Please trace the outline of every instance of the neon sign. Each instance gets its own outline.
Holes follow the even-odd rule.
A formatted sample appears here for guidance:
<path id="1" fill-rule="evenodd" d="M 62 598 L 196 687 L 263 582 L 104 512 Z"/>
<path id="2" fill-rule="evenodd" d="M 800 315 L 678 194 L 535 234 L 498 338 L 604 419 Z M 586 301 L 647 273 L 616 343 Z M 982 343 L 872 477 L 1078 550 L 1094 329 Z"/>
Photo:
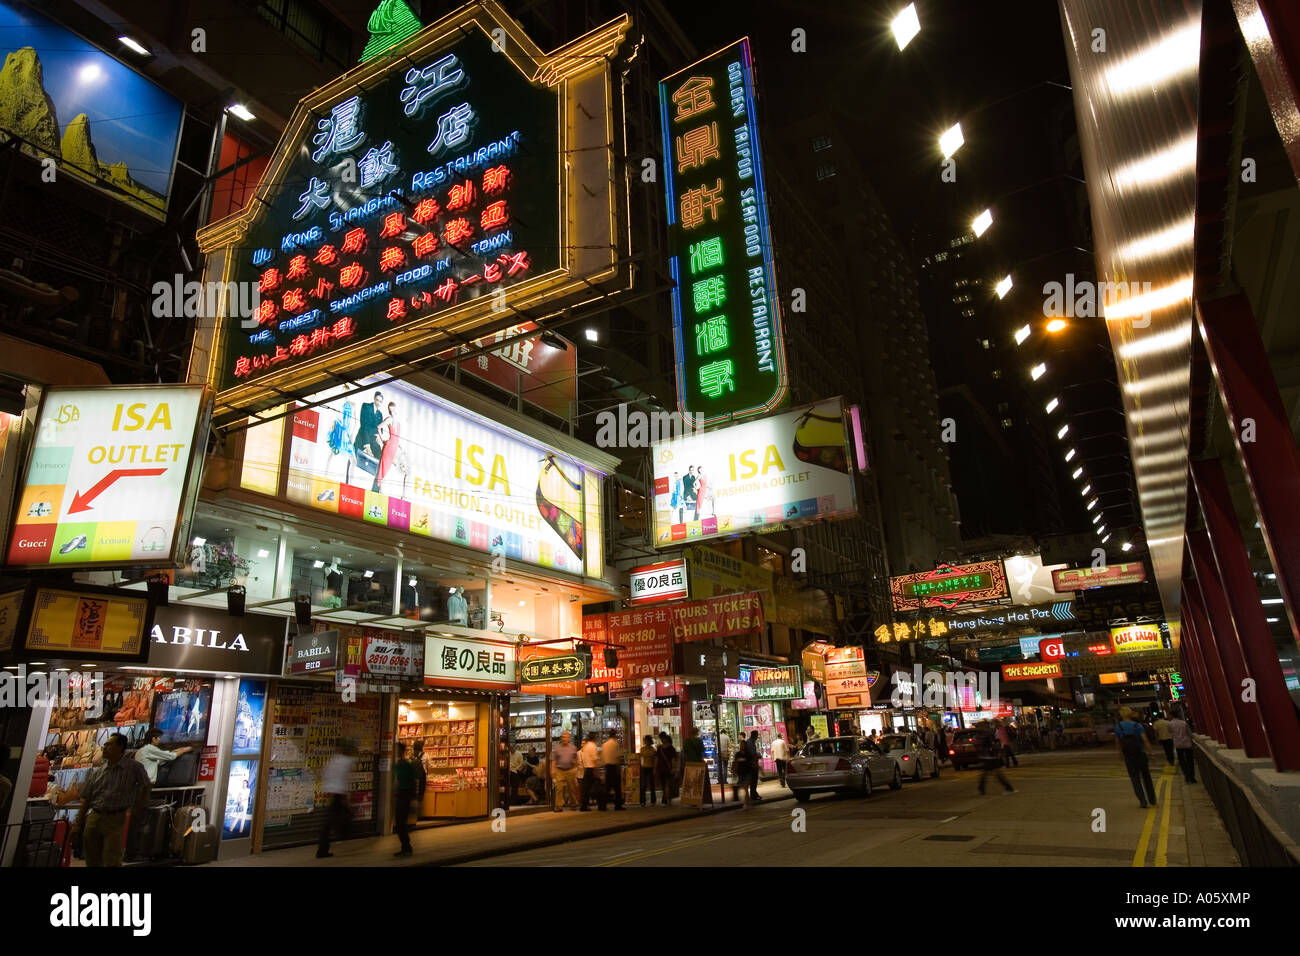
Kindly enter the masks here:
<path id="1" fill-rule="evenodd" d="M 695 415 L 702 424 L 767 413 L 786 401 L 787 378 L 781 322 L 776 290 L 757 126 L 749 42 L 746 38 L 659 82 L 668 206 L 670 268 L 675 284 L 673 298 L 679 405 L 683 414 Z"/>

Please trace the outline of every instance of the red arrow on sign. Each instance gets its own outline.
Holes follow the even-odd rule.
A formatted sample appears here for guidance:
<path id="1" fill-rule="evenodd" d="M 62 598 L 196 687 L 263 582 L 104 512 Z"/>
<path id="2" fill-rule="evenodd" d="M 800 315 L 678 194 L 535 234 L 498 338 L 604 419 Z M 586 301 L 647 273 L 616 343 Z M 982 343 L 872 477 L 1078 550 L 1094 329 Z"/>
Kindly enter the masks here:
<path id="1" fill-rule="evenodd" d="M 164 468 L 141 468 L 137 469 L 114 469 L 83 493 L 75 493 L 72 503 L 67 510 L 69 514 L 79 513 L 91 509 L 91 502 L 115 482 L 118 478 L 127 477 L 149 477 L 162 475 L 168 469 Z"/>

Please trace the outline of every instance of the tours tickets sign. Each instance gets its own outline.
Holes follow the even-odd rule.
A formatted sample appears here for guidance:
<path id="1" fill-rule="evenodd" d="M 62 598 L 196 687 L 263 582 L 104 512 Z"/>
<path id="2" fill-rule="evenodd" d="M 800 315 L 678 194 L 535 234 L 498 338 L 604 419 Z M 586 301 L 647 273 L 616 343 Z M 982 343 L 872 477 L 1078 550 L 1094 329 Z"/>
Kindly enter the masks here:
<path id="1" fill-rule="evenodd" d="M 544 567 L 600 578 L 604 557 L 589 541 L 589 530 L 600 523 L 601 474 L 581 462 L 404 382 L 379 380 L 357 392 L 341 387 L 315 395 L 291 415 L 287 488 L 288 500 L 393 530 L 423 536 Z"/>
<path id="2" fill-rule="evenodd" d="M 751 50 L 747 37 L 660 81 L 659 87 L 666 184 L 679 409 L 700 425 L 770 412 L 787 400 L 788 380 L 759 141 Z"/>
<path id="3" fill-rule="evenodd" d="M 206 424 L 203 386 L 186 385 L 46 389 L 42 401 L 25 473 L 18 487 L 18 505 L 7 550 L 8 565 L 104 568 L 135 566 L 173 566 L 196 492 L 198 468 L 192 468 L 193 451 Z"/>
<path id="4" fill-rule="evenodd" d="M 842 401 L 838 398 L 779 412 L 760 420 L 698 433 L 653 446 L 655 546 L 667 548 L 686 540 L 719 537 L 856 514 L 855 485 L 850 469 Z"/>
<path id="5" fill-rule="evenodd" d="M 224 302 L 214 332 L 197 341 L 191 373 L 217 384 L 220 415 L 276 396 L 275 387 L 379 370 L 443 340 L 449 348 L 488 323 L 502 329 L 523 311 L 592 297 L 618 276 L 619 240 L 615 217 L 609 57 L 619 48 L 630 21 L 624 15 L 550 53 L 542 52 L 498 3 L 490 1 L 458 9 L 300 101 L 251 199 L 240 212 L 199 231 L 199 246 L 209 256 L 208 285 L 234 282 L 234 290 L 258 289 L 257 304 L 239 316 Z"/>

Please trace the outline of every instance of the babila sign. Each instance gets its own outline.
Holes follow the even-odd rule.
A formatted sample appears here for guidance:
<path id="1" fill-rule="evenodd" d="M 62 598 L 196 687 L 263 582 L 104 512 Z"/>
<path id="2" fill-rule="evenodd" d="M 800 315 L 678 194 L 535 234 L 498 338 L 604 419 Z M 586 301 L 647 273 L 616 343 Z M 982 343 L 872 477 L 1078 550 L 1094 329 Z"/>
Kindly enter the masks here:
<path id="1" fill-rule="evenodd" d="M 562 300 L 567 304 L 595 294 L 592 286 L 616 278 L 618 257 L 613 198 L 609 62 L 628 27 L 626 15 L 548 54 L 540 50 L 495 1 L 459 9 L 307 97 L 297 107 L 252 199 L 240 212 L 201 231 L 198 240 L 210 263 L 209 279 L 257 286 L 260 302 L 253 318 L 219 317 L 214 335 L 196 346 L 193 371 L 216 383 L 224 406 L 271 396 L 280 382 L 361 370 L 427 349 L 433 334 L 463 334 L 495 322 L 494 329 L 516 323 L 519 311 Z"/>
<path id="2" fill-rule="evenodd" d="M 214 608 L 169 605 L 156 607 L 150 638 L 148 663 L 151 668 L 187 672 L 279 676 L 281 672 L 288 618 L 251 614 L 236 618 Z"/>

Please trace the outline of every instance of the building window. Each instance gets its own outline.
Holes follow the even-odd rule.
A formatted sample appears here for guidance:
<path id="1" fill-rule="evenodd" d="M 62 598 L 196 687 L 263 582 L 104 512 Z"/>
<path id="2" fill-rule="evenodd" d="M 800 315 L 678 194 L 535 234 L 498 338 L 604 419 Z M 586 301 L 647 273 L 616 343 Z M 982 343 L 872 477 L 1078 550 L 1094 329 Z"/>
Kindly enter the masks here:
<path id="1" fill-rule="evenodd" d="M 1008 429 L 1012 428 L 1012 420 L 1008 418 L 1003 418 L 1001 421 L 1001 425 L 1003 429 Z"/>
<path id="2" fill-rule="evenodd" d="M 816 178 L 820 181 L 836 176 L 836 169 L 834 165 L 823 165 L 816 168 Z"/>
<path id="3" fill-rule="evenodd" d="M 830 137 L 823 135 L 812 138 L 812 147 L 814 151 L 819 151 L 830 148 L 832 144 Z"/>
<path id="4" fill-rule="evenodd" d="M 260 0 L 257 10 L 262 19 L 291 40 L 315 59 L 345 68 L 350 65 L 351 53 L 350 30 L 313 0 Z"/>

